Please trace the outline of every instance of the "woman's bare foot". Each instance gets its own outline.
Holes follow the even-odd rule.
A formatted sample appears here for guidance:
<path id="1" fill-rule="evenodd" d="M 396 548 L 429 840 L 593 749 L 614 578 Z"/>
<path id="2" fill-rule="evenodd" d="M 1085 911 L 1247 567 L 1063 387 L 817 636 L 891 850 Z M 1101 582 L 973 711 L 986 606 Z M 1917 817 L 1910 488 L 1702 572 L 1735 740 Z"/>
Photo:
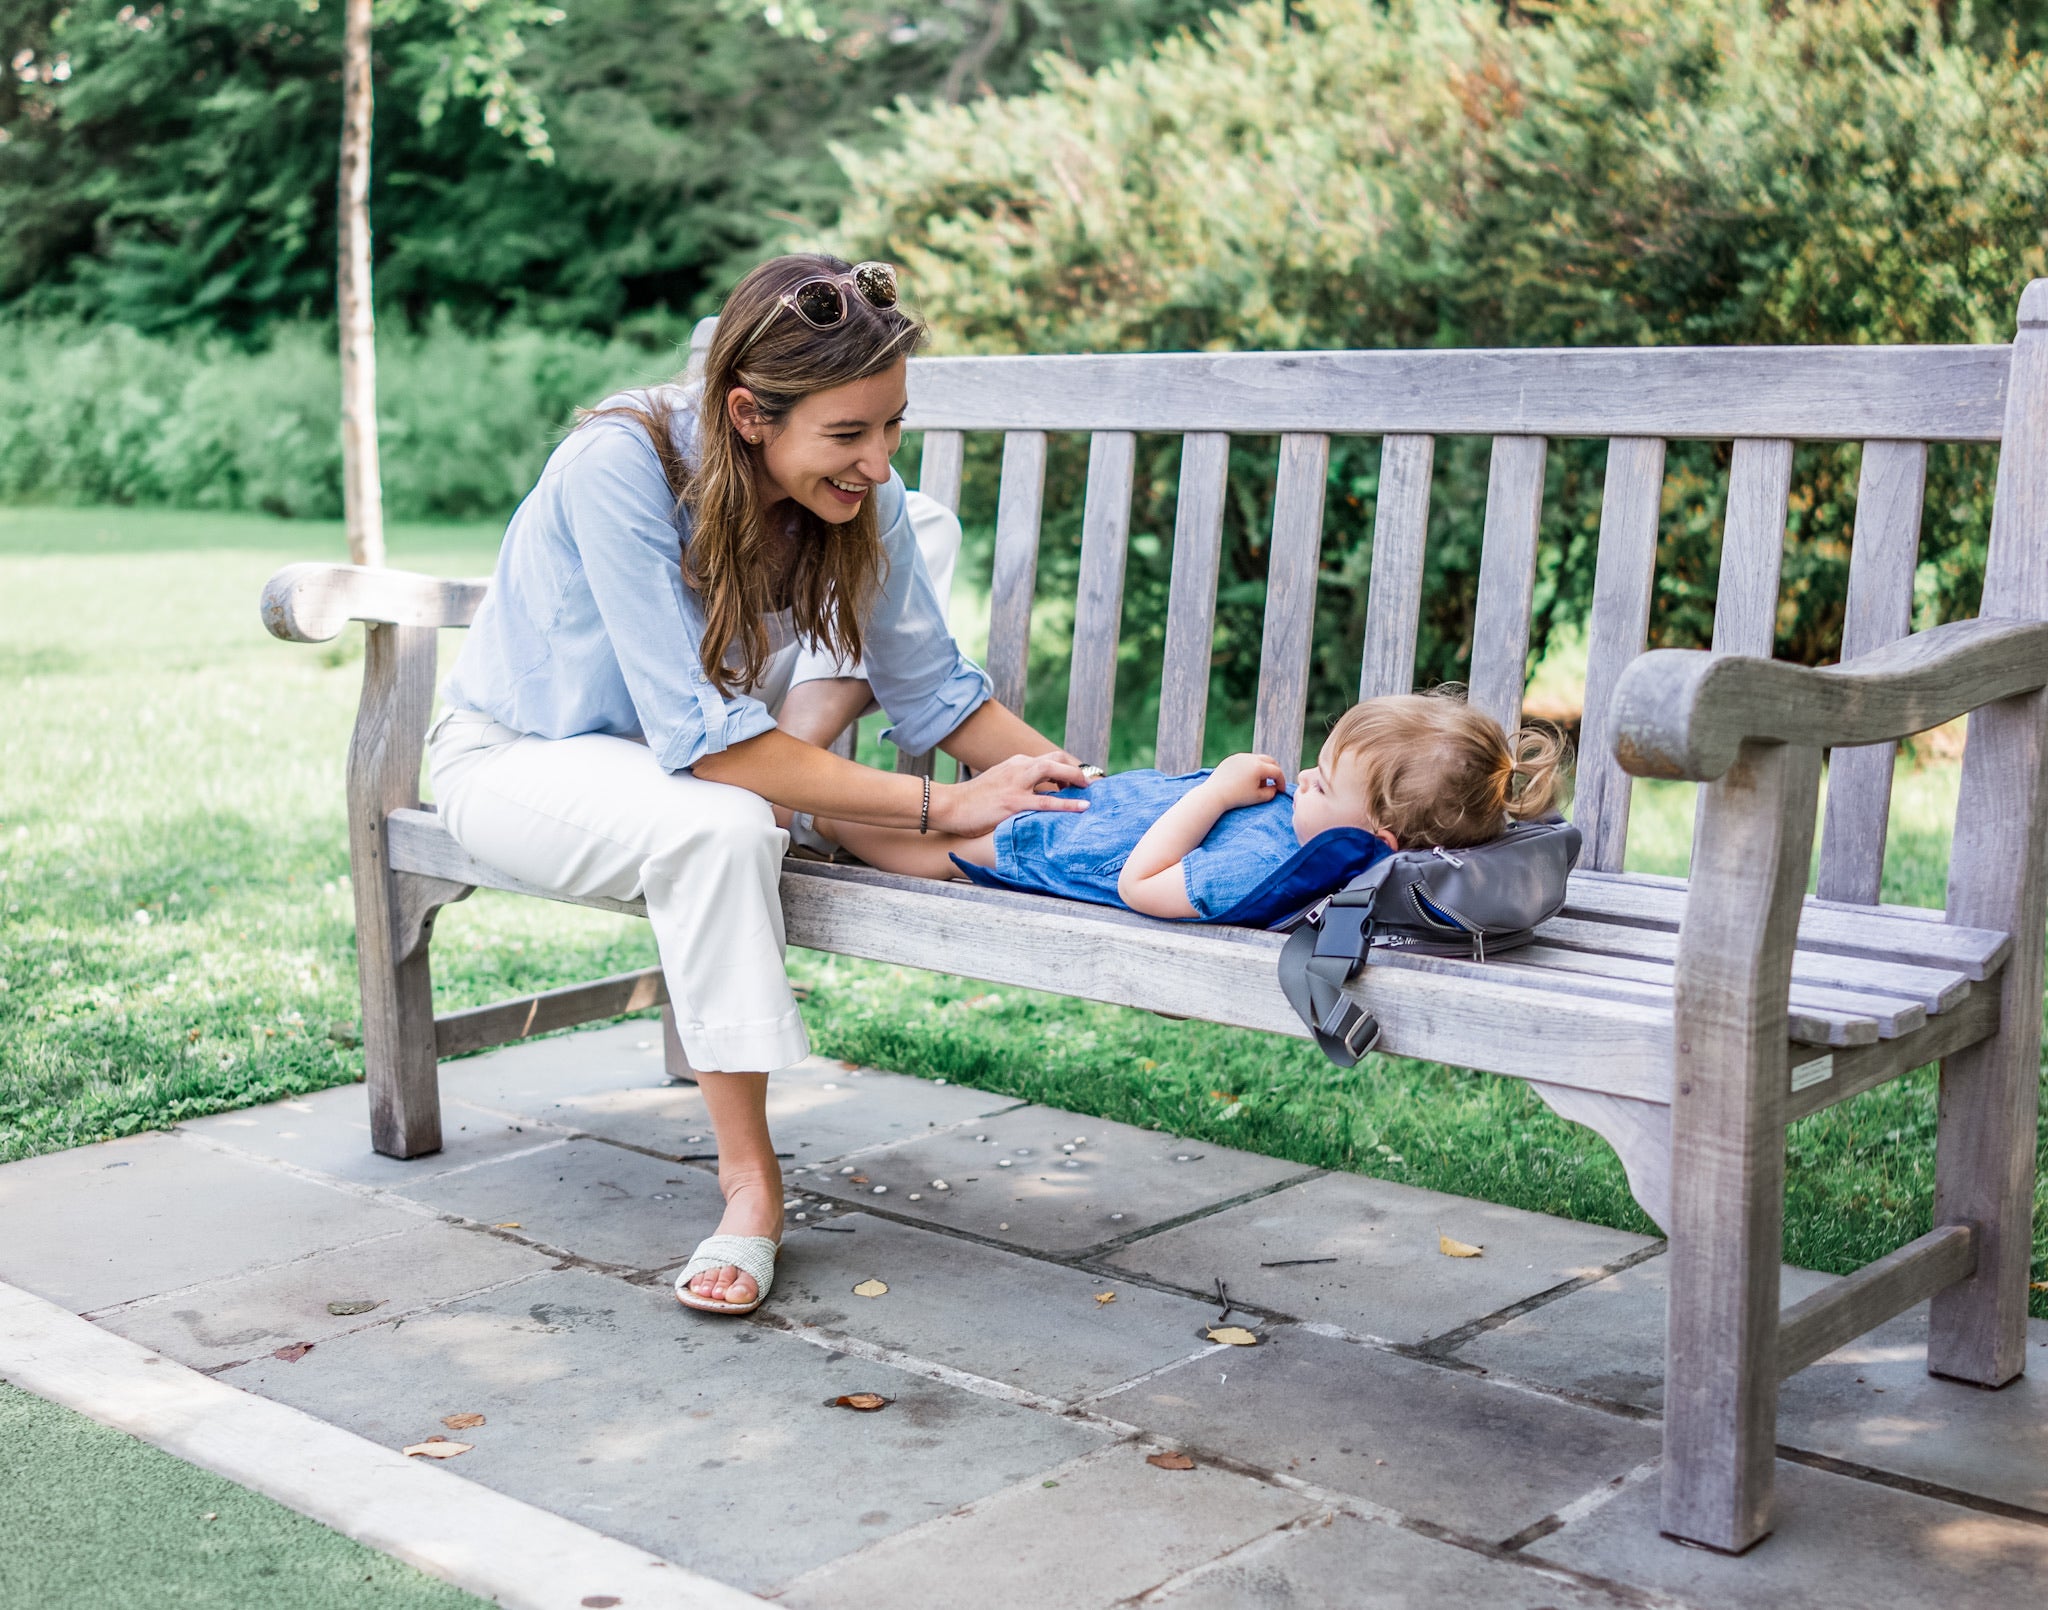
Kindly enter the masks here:
<path id="1" fill-rule="evenodd" d="M 783 1191 L 779 1168 L 771 1161 L 765 1174 L 758 1165 L 744 1170 L 721 1167 L 720 1182 L 727 1203 L 716 1233 L 766 1237 L 779 1243 L 784 1230 Z M 752 1303 L 759 1294 L 753 1277 L 727 1264 L 701 1273 L 689 1283 L 689 1289 L 707 1300 L 737 1304 Z"/>

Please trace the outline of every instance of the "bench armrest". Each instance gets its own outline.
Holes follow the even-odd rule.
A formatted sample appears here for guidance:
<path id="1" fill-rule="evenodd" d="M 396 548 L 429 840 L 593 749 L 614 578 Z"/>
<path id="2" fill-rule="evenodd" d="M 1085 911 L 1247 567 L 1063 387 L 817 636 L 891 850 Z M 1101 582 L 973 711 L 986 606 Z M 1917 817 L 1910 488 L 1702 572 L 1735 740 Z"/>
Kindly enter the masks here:
<path id="1" fill-rule="evenodd" d="M 260 606 L 264 624 L 274 636 L 288 641 L 321 642 L 334 638 L 350 619 L 382 624 L 439 627 L 468 626 L 489 588 L 489 578 L 445 579 L 407 571 L 323 563 L 297 563 L 280 568 L 265 585 Z"/>
<path id="2" fill-rule="evenodd" d="M 1709 781 L 1728 771 L 1743 740 L 1758 740 L 1821 748 L 1846 747 L 1897 740 L 1992 703 L 2048 685 L 2048 622 L 1978 619 L 1933 627 L 1833 667 L 1809 668 L 1762 658 L 1686 650 L 1654 650 L 1637 657 L 1625 670 L 1615 691 L 1615 752 L 1621 768 L 1636 776 Z"/>

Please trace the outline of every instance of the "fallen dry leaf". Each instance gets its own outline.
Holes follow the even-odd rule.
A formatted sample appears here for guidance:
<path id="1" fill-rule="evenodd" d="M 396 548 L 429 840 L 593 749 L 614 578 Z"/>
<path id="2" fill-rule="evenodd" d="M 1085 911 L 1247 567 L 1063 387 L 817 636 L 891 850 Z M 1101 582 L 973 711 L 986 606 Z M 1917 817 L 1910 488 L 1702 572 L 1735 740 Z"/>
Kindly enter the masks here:
<path id="1" fill-rule="evenodd" d="M 278 1349 L 273 1352 L 273 1357 L 286 1362 L 294 1362 L 302 1358 L 314 1348 L 311 1342 L 303 1342 Z"/>
<path id="2" fill-rule="evenodd" d="M 331 1301 L 325 1305 L 329 1314 L 336 1317 L 351 1317 L 368 1313 L 383 1305 L 384 1300 L 357 1300 Z"/>
<path id="3" fill-rule="evenodd" d="M 1236 1326 L 1221 1326 L 1210 1329 L 1206 1334 L 1209 1341 L 1236 1346 L 1256 1346 L 1259 1340 L 1256 1334 L 1244 1328 Z"/>
<path id="4" fill-rule="evenodd" d="M 1113 1290 L 1095 1294 L 1094 1300 L 1100 1305 L 1112 1304 L 1116 1299 L 1116 1294 Z"/>
<path id="5" fill-rule="evenodd" d="M 1195 1468 L 1195 1461 L 1188 1454 L 1178 1451 L 1171 1451 L 1147 1456 L 1145 1463 L 1156 1468 L 1167 1470 L 1183 1471 Z"/>
<path id="6" fill-rule="evenodd" d="M 860 1412 L 877 1412 L 893 1401 L 877 1393 L 867 1392 L 842 1395 L 832 1400 L 832 1405 Z"/>
<path id="7" fill-rule="evenodd" d="M 451 1414 L 443 1417 L 441 1423 L 450 1430 L 459 1430 L 472 1428 L 486 1424 L 486 1417 L 481 1413 L 466 1412 Z"/>
<path id="8" fill-rule="evenodd" d="M 2030 1283 L 2029 1289 L 2035 1291 L 2048 1292 L 2048 1281 L 2036 1281 Z"/>
<path id="9" fill-rule="evenodd" d="M 584 1610 L 610 1610 L 623 1602 L 619 1596 L 600 1594 L 586 1595 L 578 1602 Z"/>
<path id="10" fill-rule="evenodd" d="M 1439 1248 L 1441 1254 L 1453 1258 L 1476 1258 L 1483 1255 L 1483 1247 L 1456 1240 L 1440 1233 Z"/>
<path id="11" fill-rule="evenodd" d="M 871 1278 L 853 1287 L 853 1294 L 869 1298 L 878 1298 L 888 1292 L 888 1286 L 878 1279 Z"/>
<path id="12" fill-rule="evenodd" d="M 861 1174 L 856 1174 L 849 1177 L 849 1183 L 853 1184 L 862 1185 L 870 1183 L 869 1177 Z"/>
<path id="13" fill-rule="evenodd" d="M 510 1229 L 523 1227 L 519 1221 L 506 1221 L 492 1225 L 495 1228 L 503 1228 Z"/>
<path id="14" fill-rule="evenodd" d="M 449 1459 L 471 1450 L 473 1445 L 435 1436 L 422 1442 L 404 1447 L 401 1452 L 407 1456 L 415 1456 L 439 1459 Z"/>

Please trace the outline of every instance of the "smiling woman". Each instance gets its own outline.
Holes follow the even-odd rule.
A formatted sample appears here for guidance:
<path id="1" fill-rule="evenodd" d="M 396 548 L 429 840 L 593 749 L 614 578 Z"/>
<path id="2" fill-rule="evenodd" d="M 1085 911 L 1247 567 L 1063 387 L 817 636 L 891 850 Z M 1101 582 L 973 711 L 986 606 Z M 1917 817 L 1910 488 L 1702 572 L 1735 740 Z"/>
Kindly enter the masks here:
<path id="1" fill-rule="evenodd" d="M 492 584 L 445 691 L 450 708 L 430 741 L 433 783 L 447 831 L 475 857 L 545 891 L 646 901 L 681 1038 L 717 1130 L 725 1218 L 676 1281 L 679 1301 L 718 1312 L 748 1312 L 767 1292 L 782 1225 L 782 1184 L 765 1118 L 766 1072 L 801 1060 L 809 1046 L 784 970 L 778 872 L 787 839 L 775 808 L 890 826 L 978 834 L 1082 776 L 1070 757 L 990 698 L 988 677 L 960 653 L 918 548 L 905 488 L 889 467 L 906 402 L 907 359 L 924 327 L 898 305 L 889 267 L 798 255 L 763 263 L 728 298 L 700 387 L 671 383 L 606 398 L 558 448 L 510 523 Z M 873 694 L 894 721 L 896 744 L 915 753 L 942 747 L 978 772 L 953 786 L 862 767 L 819 746 Z M 843 695 L 812 701 L 811 724 L 793 720 L 784 703 L 800 674 L 829 680 Z"/>

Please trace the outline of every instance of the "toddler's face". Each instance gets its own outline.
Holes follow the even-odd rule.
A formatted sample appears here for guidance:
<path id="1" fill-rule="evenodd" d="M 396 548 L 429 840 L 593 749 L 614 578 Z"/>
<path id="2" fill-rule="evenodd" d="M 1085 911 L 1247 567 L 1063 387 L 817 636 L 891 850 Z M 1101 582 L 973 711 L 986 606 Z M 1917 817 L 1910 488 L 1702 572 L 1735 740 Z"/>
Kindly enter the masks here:
<path id="1" fill-rule="evenodd" d="M 1321 833 L 1337 827 L 1354 827 L 1377 835 L 1392 848 L 1400 847 L 1367 816 L 1357 770 L 1359 762 L 1356 754 L 1335 755 L 1333 739 L 1326 741 L 1319 754 L 1317 765 L 1303 770 L 1298 776 L 1294 799 L 1294 822 L 1298 841 L 1305 844 Z"/>

